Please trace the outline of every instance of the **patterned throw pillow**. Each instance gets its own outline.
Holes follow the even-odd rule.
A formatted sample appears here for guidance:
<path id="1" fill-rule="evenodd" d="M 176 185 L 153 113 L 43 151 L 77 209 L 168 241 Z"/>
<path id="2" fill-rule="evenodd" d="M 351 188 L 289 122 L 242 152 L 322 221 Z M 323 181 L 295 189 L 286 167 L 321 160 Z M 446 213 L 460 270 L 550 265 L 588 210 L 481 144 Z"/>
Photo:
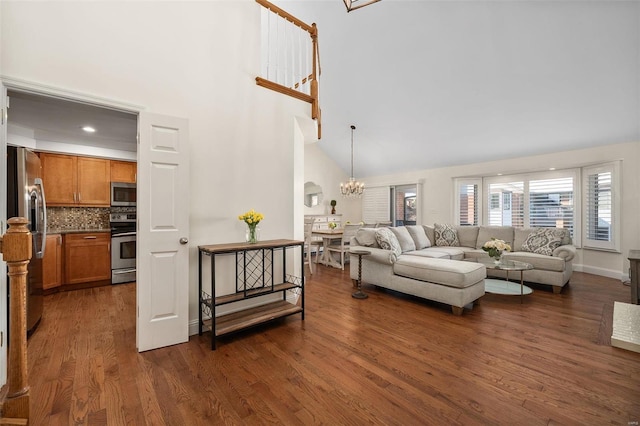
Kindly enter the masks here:
<path id="1" fill-rule="evenodd" d="M 376 231 L 376 240 L 379 246 L 383 249 L 387 250 L 391 250 L 396 257 L 400 256 L 402 252 L 400 244 L 395 235 L 392 231 L 387 228 L 377 228 Z"/>
<path id="2" fill-rule="evenodd" d="M 454 226 L 449 224 L 438 224 L 434 224 L 435 232 L 435 240 L 436 246 L 442 246 L 459 247 L 460 245 L 458 237 L 457 232 Z"/>
<path id="3" fill-rule="evenodd" d="M 537 228 L 531 232 L 522 244 L 522 251 L 530 252 L 540 254 L 551 256 L 553 252 L 561 243 L 565 230 L 552 228 Z"/>

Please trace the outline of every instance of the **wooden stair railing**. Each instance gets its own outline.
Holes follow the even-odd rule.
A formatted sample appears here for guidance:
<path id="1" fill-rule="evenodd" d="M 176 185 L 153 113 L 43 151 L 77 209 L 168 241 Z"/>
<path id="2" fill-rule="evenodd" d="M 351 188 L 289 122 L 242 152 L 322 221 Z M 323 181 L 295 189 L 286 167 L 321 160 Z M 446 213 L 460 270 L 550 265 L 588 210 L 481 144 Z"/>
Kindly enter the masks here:
<path id="1" fill-rule="evenodd" d="M 9 228 L 4 236 L 0 236 L 0 252 L 8 266 L 8 284 L 10 292 L 9 310 L 10 314 L 9 323 L 8 383 L 3 391 L 3 396 L 0 400 L 0 425 L 28 425 L 29 413 L 29 389 L 27 377 L 27 342 L 26 289 L 27 269 L 32 253 L 32 241 L 31 234 L 27 226 L 28 220 L 20 217 L 8 219 Z"/>
<path id="2" fill-rule="evenodd" d="M 256 77 L 256 83 L 260 86 L 279 92 L 311 104 L 311 118 L 317 121 L 318 135 L 319 140 L 321 137 L 321 110 L 319 104 L 319 89 L 318 78 L 320 74 L 319 54 L 318 45 L 318 31 L 315 23 L 309 25 L 266 0 L 255 0 L 263 7 L 294 25 L 307 32 L 310 36 L 312 49 L 311 58 L 311 72 L 289 86 L 261 77 Z M 302 89 L 308 83 L 310 88 L 309 93 L 305 93 Z"/>

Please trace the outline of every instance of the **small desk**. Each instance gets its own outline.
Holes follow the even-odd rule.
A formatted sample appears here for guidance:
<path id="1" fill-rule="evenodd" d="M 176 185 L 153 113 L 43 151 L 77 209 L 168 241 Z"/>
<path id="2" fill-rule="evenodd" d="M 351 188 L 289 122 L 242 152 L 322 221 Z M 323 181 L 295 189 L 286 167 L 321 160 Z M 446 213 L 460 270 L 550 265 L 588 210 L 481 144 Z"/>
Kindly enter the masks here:
<path id="1" fill-rule="evenodd" d="M 319 236 L 323 238 L 323 250 L 322 255 L 320 258 L 320 263 L 340 269 L 342 269 L 341 265 L 333 258 L 330 252 L 327 248 L 331 243 L 331 241 L 337 239 L 341 239 L 344 232 L 344 228 L 337 228 L 335 229 L 324 229 L 316 230 L 312 231 L 312 235 Z"/>

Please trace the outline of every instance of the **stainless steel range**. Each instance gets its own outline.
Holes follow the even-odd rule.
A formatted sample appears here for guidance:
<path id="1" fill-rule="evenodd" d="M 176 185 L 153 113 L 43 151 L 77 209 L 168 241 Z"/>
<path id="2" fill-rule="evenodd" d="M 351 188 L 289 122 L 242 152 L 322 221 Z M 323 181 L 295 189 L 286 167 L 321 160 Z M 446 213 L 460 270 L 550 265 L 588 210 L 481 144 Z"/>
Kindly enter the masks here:
<path id="1" fill-rule="evenodd" d="M 136 215 L 135 211 L 112 212 L 110 215 L 112 251 L 111 252 L 112 284 L 131 282 L 136 280 Z"/>

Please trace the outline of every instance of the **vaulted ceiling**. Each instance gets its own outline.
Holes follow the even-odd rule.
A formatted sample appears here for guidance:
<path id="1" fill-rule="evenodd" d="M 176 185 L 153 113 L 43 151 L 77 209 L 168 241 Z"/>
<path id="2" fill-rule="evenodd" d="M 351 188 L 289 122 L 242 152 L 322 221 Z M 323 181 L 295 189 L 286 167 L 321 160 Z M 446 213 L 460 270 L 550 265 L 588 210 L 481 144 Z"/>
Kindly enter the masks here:
<path id="1" fill-rule="evenodd" d="M 350 125 L 355 125 L 355 176 L 363 177 L 464 164 L 622 142 L 640 141 L 640 1 L 472 0 L 384 0 L 347 14 L 342 0 L 272 0 L 279 6 L 306 22 L 318 24 L 322 75 L 320 83 L 323 135 L 318 144 L 348 174 L 350 166 Z M 109 112 L 104 120 L 124 119 L 124 128 L 100 141 L 101 136 L 81 134 L 77 123 L 72 130 L 78 143 L 91 140 L 95 144 L 124 143 L 135 144 L 135 117 Z M 28 127 L 29 110 L 36 100 L 23 96 L 15 101 L 10 123 Z M 52 134 L 49 128 L 45 140 L 68 139 L 68 134 Z M 62 117 L 50 116 L 52 123 L 62 123 Z M 44 99 L 45 107 L 54 101 Z"/>
<path id="2" fill-rule="evenodd" d="M 384 0 L 347 14 L 342 0 L 304 1 L 276 1 L 276 4 L 306 22 L 318 24 L 321 68 L 322 149 L 349 173 L 350 125 L 355 124 L 355 175 L 362 177 L 464 164 L 614 143 L 640 141 L 640 1 L 556 1 L 526 0 L 426 1 Z"/>

